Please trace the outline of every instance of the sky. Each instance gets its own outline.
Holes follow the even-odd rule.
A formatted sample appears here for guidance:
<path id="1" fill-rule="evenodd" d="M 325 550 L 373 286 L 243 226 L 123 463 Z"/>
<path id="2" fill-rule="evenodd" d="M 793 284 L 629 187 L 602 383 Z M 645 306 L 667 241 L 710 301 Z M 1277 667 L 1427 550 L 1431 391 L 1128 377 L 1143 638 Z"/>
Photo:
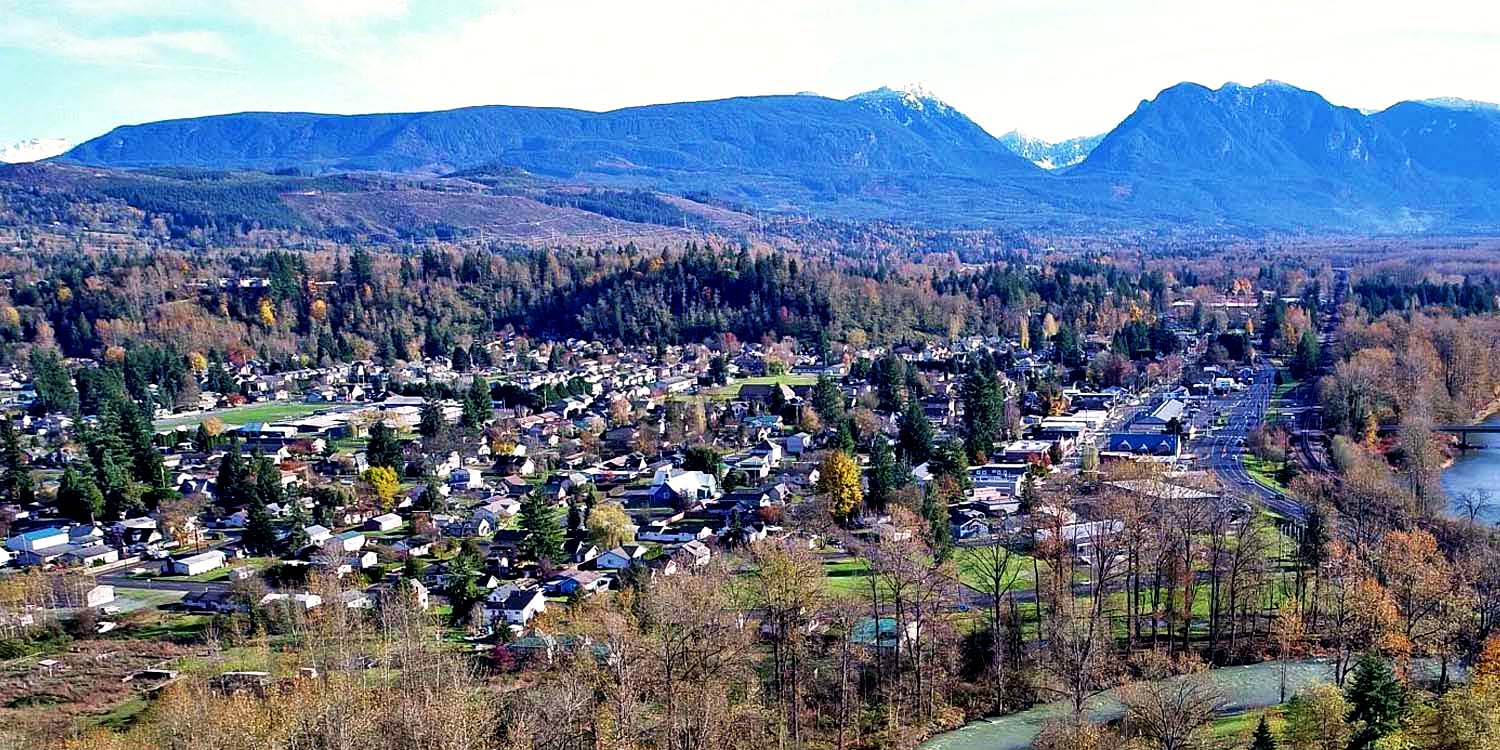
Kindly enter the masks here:
<path id="1" fill-rule="evenodd" d="M 1254 0 L 905 0 L 0 0 L 0 145 L 31 138 L 86 140 L 121 124 L 249 110 L 290 110 L 341 113 L 415 111 L 485 104 L 517 104 L 602 110 L 651 103 L 805 91 L 840 97 L 886 85 L 920 83 L 996 135 L 1013 129 L 1052 140 L 1104 132 L 1162 89 L 1185 80 L 1212 86 L 1275 79 L 1320 92 L 1334 103 L 1375 110 L 1406 99 L 1446 96 L 1500 102 L 1500 4 L 1489 0 Z"/>

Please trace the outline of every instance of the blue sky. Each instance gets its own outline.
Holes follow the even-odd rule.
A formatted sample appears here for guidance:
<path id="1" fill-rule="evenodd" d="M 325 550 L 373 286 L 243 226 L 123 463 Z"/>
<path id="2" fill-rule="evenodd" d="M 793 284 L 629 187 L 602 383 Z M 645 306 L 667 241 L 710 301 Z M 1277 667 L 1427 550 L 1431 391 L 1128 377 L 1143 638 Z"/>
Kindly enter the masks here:
<path id="1" fill-rule="evenodd" d="M 1500 3 L 1460 1 L 1314 0 L 994 0 L 755 0 L 0 0 L 0 145 L 34 136 L 85 140 L 119 124 L 245 110 L 298 110 L 330 112 L 409 111 L 494 103 L 609 108 L 657 102 L 808 90 L 839 97 L 882 85 L 920 82 L 997 135 L 1013 128 L 1052 139 L 1104 131 L 1162 88 L 1186 79 L 1210 85 L 1277 79 L 1319 91 L 1338 104 L 1377 109 L 1403 99 L 1444 95 L 1500 102 Z"/>

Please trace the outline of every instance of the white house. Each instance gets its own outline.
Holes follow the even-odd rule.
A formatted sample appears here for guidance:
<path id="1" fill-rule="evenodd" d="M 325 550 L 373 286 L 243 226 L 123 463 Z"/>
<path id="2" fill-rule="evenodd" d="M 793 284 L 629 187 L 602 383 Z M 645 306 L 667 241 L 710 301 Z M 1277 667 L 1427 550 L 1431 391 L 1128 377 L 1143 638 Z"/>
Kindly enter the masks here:
<path id="1" fill-rule="evenodd" d="M 394 530 L 400 528 L 403 522 L 402 518 L 398 515 L 394 513 L 386 513 L 370 519 L 365 525 L 366 529 L 377 532 L 385 532 Z"/>
<path id="2" fill-rule="evenodd" d="M 321 605 L 323 599 L 320 595 L 308 592 L 294 594 L 278 593 L 267 593 L 259 602 L 260 606 L 266 606 L 276 602 L 288 602 L 301 608 L 305 611 L 311 610 Z"/>
<path id="3" fill-rule="evenodd" d="M 484 484 L 481 473 L 478 469 L 462 468 L 456 468 L 448 475 L 448 485 L 452 488 L 458 490 L 482 488 Z"/>
<path id="4" fill-rule="evenodd" d="M 330 540 L 330 544 L 335 546 L 340 550 L 346 552 L 353 552 L 362 549 L 367 539 L 362 532 L 350 530 L 333 536 Z"/>
<path id="5" fill-rule="evenodd" d="M 652 483 L 656 486 L 665 485 L 677 496 L 689 501 L 703 501 L 710 500 L 719 494 L 718 482 L 714 475 L 699 471 L 686 471 L 675 469 L 665 468 L 658 471 Z"/>
<path id="6" fill-rule="evenodd" d="M 545 611 L 546 607 L 545 595 L 541 589 L 522 589 L 512 586 L 505 586 L 493 590 L 486 599 L 485 608 L 488 620 L 493 624 L 498 620 L 503 620 L 505 624 L 524 626 L 537 615 Z"/>
<path id="7" fill-rule="evenodd" d="M 68 544 L 70 539 L 68 531 L 64 528 L 44 528 L 21 533 L 9 538 L 6 543 L 7 548 L 14 552 L 37 552 L 52 547 Z"/>
<path id="8" fill-rule="evenodd" d="M 330 529 L 321 525 L 315 524 L 307 526 L 303 529 L 307 536 L 310 545 L 320 547 L 331 538 L 332 534 Z"/>
<path id="9" fill-rule="evenodd" d="M 205 552 L 174 560 L 169 563 L 170 572 L 175 575 L 190 576 L 202 574 L 224 566 L 226 560 L 225 553 L 219 550 L 210 550 Z"/>

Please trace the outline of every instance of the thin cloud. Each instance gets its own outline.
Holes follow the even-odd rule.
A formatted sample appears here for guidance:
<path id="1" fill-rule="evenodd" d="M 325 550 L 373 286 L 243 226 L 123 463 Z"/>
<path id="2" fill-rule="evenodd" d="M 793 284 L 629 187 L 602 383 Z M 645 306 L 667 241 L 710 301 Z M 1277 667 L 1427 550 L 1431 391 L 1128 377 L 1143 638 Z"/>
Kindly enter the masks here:
<path id="1" fill-rule="evenodd" d="M 155 31 L 140 33 L 91 34 L 74 31 L 47 20 L 12 15 L 6 24 L 0 27 L 0 46 L 99 64 L 151 65 L 165 67 L 187 67 L 198 65 L 204 60 L 228 61 L 235 58 L 232 47 L 226 38 L 218 32 L 205 30 Z"/>

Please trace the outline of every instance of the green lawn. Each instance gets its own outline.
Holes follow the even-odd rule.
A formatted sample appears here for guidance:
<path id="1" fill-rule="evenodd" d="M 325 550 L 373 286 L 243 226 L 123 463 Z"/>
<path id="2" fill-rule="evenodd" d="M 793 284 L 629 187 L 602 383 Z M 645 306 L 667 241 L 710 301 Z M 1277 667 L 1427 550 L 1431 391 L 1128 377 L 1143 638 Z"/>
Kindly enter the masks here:
<path id="1" fill-rule="evenodd" d="M 842 595 L 868 596 L 870 569 L 868 562 L 861 557 L 838 560 L 824 560 L 823 571 L 825 588 L 829 594 Z"/>
<path id="2" fill-rule="evenodd" d="M 1254 481 L 1263 486 L 1281 493 L 1286 493 L 1287 489 L 1277 476 L 1279 465 L 1275 463 L 1266 461 L 1251 453 L 1245 453 L 1242 457 L 1242 463 L 1246 471 Z"/>
<path id="3" fill-rule="evenodd" d="M 1284 722 L 1281 718 L 1279 708 L 1252 710 L 1216 719 L 1208 728 L 1203 746 L 1215 750 L 1242 750 L 1249 747 L 1252 735 L 1262 715 L 1266 715 L 1273 736 L 1280 742 L 1285 742 L 1281 735 L 1284 730 Z"/>
<path id="4" fill-rule="evenodd" d="M 954 551 L 960 582 L 981 591 L 986 591 L 992 584 L 984 580 L 990 576 L 985 569 L 984 556 L 990 554 L 986 548 L 962 547 Z M 1007 576 L 1015 574 L 1014 590 L 1032 590 L 1036 584 L 1035 572 L 1046 575 L 1049 566 L 1039 562 L 1034 570 L 1032 557 L 1014 552 L 1010 558 Z"/>
<path id="5" fill-rule="evenodd" d="M 211 417 L 217 417 L 227 426 L 239 426 L 253 422 L 270 422 L 299 417 L 330 409 L 330 404 L 323 404 L 296 402 L 265 402 L 236 407 L 167 418 L 154 422 L 154 427 L 158 430 L 165 430 L 183 426 L 195 426 Z"/>
<path id="6" fill-rule="evenodd" d="M 678 400 L 691 400 L 705 397 L 711 400 L 724 401 L 731 400 L 737 396 L 742 385 L 760 385 L 776 383 L 782 383 L 790 386 L 811 385 L 817 382 L 817 376 L 797 374 L 785 374 L 778 376 L 764 376 L 739 379 L 727 385 L 704 390 L 698 395 L 679 394 L 674 397 Z"/>
<path id="7" fill-rule="evenodd" d="M 153 589 L 122 587 L 115 588 L 116 600 L 110 604 L 118 607 L 123 611 L 133 611 L 139 609 L 152 609 L 176 602 L 182 599 L 186 592 L 160 589 Z"/>

